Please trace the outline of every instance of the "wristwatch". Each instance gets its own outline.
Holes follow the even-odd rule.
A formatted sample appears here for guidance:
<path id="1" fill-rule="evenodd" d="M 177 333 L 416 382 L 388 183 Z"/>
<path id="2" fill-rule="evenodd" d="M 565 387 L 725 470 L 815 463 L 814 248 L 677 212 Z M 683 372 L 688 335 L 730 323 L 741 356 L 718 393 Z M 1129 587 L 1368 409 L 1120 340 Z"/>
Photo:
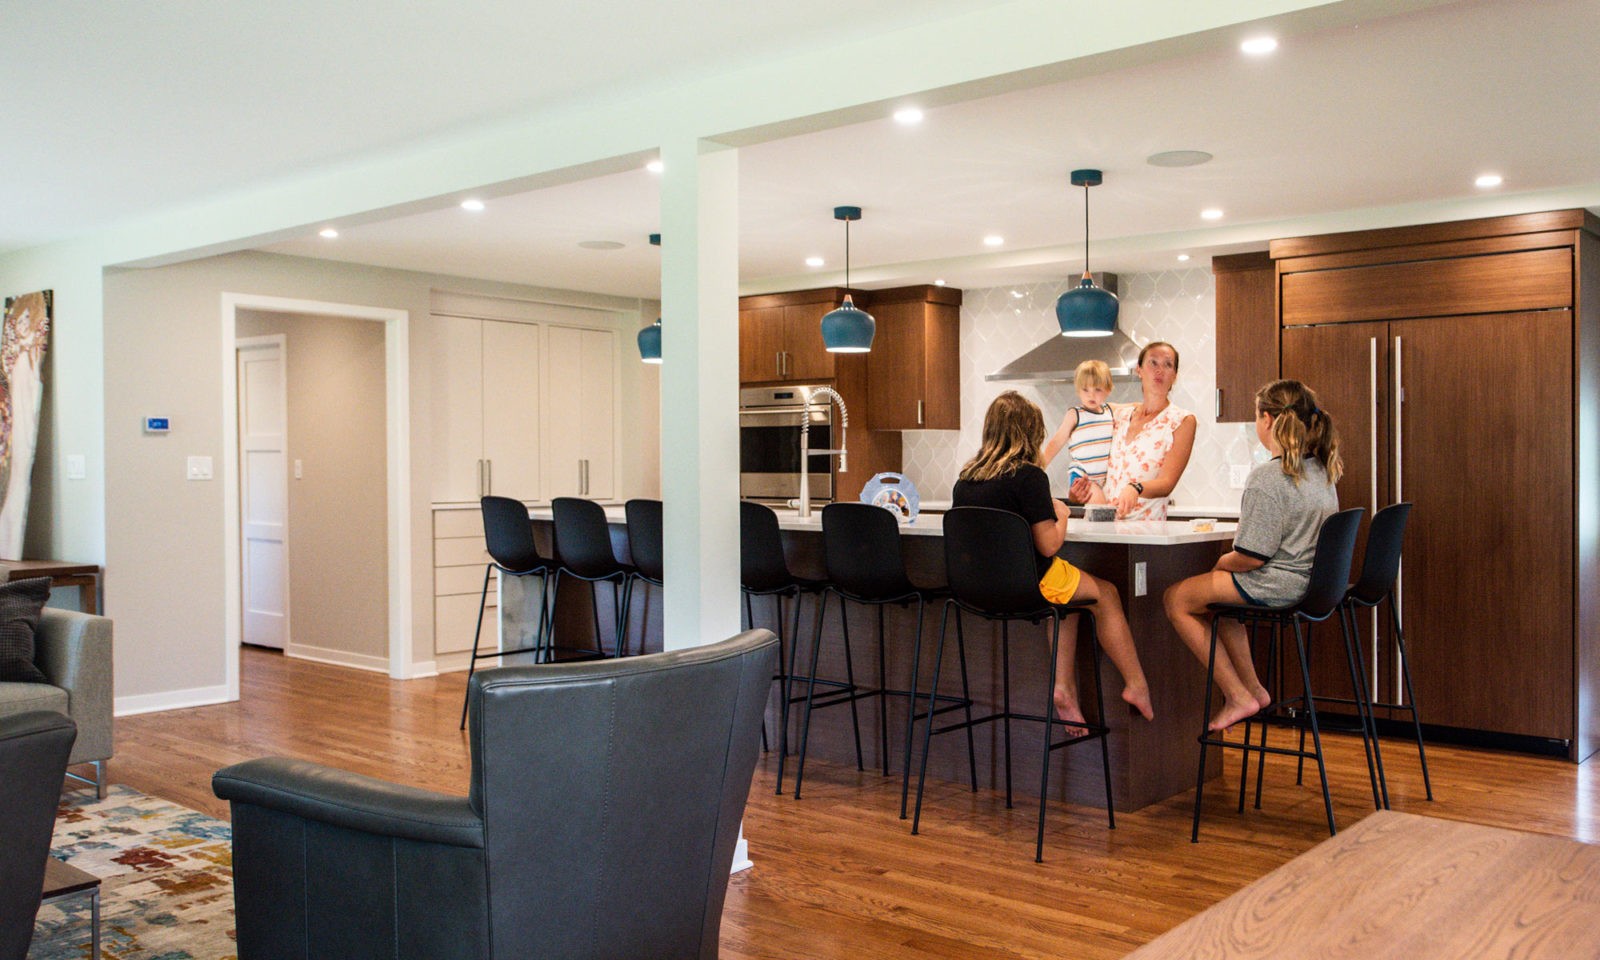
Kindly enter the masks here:
<path id="1" fill-rule="evenodd" d="M 1142 496 L 1144 489 L 1144 485 L 1138 481 L 1130 481 L 1128 485 L 1134 488 L 1136 492 Z"/>

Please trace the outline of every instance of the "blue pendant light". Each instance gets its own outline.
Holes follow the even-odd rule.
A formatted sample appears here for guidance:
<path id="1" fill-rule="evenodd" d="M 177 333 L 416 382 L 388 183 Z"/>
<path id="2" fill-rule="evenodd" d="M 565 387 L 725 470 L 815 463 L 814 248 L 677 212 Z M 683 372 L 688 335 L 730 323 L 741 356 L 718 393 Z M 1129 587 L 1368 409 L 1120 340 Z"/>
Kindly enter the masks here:
<path id="1" fill-rule="evenodd" d="M 1094 169 L 1073 170 L 1070 177 L 1072 185 L 1084 187 L 1085 198 L 1085 268 L 1078 286 L 1062 294 L 1056 302 L 1055 309 L 1061 335 L 1068 337 L 1107 337 L 1115 332 L 1119 306 L 1116 295 L 1095 284 L 1088 269 L 1089 235 L 1088 188 L 1102 183 L 1102 171 Z"/>
<path id="2" fill-rule="evenodd" d="M 847 292 L 840 307 L 826 314 L 821 321 L 821 329 L 826 351 L 838 353 L 862 353 L 870 351 L 875 334 L 876 324 L 873 316 L 854 306 L 852 296 Z M 834 218 L 846 222 L 846 288 L 850 287 L 849 276 L 850 261 L 849 242 L 849 222 L 861 219 L 862 213 L 861 208 L 852 206 L 834 207 Z"/>
<path id="3" fill-rule="evenodd" d="M 661 364 L 662 322 L 659 318 L 651 325 L 641 329 L 637 336 L 637 342 L 642 361 L 649 364 Z M 661 234 L 652 232 L 649 236 L 649 241 L 652 245 L 659 246 L 661 242 Z"/>

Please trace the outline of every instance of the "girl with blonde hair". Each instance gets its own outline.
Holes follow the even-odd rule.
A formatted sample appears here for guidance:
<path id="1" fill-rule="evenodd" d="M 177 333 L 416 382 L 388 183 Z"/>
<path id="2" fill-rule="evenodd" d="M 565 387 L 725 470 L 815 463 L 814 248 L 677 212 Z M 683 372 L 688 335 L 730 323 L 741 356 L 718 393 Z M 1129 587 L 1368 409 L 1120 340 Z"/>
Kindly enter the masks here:
<path id="1" fill-rule="evenodd" d="M 1067 505 L 1051 496 L 1049 481 L 1040 464 L 1046 428 L 1039 407 L 1014 391 L 1005 391 L 991 403 L 984 420 L 981 449 L 962 469 L 951 498 L 954 506 L 978 506 L 1006 510 L 1024 517 L 1031 529 L 1042 596 L 1049 602 L 1090 601 L 1097 621 L 1099 643 L 1125 680 L 1122 698 L 1148 719 L 1153 717 L 1148 686 L 1116 587 L 1079 569 L 1057 556 L 1064 542 L 1069 516 Z M 1075 664 L 1076 615 L 1066 618 L 1055 669 L 1054 703 L 1061 722 L 1081 724 L 1085 720 L 1079 704 Z"/>
<path id="2" fill-rule="evenodd" d="M 1330 415 L 1319 406 L 1315 393 L 1297 380 L 1277 380 L 1261 388 L 1256 395 L 1256 436 L 1274 457 L 1252 470 L 1242 497 L 1240 519 L 1232 550 L 1222 556 L 1211 572 L 1182 580 L 1167 590 L 1163 603 L 1177 634 L 1203 664 L 1210 654 L 1209 603 L 1279 606 L 1297 602 L 1306 590 L 1322 522 L 1338 510 L 1335 484 L 1343 471 L 1338 434 Z M 1211 731 L 1221 731 L 1271 705 L 1271 698 L 1256 674 L 1244 624 L 1226 619 L 1218 625 L 1219 645 L 1214 677 L 1226 700 L 1208 725 Z"/>

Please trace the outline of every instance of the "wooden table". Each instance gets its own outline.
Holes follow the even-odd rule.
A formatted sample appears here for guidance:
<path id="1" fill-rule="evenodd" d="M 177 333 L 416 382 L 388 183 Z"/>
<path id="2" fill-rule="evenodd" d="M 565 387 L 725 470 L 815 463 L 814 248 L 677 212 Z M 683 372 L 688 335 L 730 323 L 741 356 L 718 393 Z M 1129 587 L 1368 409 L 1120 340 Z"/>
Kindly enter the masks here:
<path id="1" fill-rule="evenodd" d="M 5 582 L 38 577 L 49 577 L 52 581 L 52 588 L 75 586 L 80 589 L 80 610 L 87 613 L 98 613 L 98 588 L 100 569 L 99 565 L 52 560 L 8 560 L 0 562 L 6 573 Z"/>
<path id="2" fill-rule="evenodd" d="M 91 903 L 91 957 L 97 958 L 101 957 L 100 940 L 100 878 L 53 857 L 47 857 L 41 901 L 41 905 L 80 896 L 89 896 Z"/>
<path id="3" fill-rule="evenodd" d="M 1600 958 L 1600 845 L 1395 812 L 1377 812 L 1289 862 L 1130 955 L 1127 960 L 1292 958 L 1429 960 L 1433 958 L 1516 958 L 1520 960 Z"/>

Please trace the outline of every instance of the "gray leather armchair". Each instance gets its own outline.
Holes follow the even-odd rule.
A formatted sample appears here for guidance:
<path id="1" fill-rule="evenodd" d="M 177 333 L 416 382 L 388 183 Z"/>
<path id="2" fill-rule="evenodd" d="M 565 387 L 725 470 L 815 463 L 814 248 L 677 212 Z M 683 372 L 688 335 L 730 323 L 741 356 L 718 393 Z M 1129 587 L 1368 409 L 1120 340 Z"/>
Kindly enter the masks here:
<path id="1" fill-rule="evenodd" d="M 496 669 L 478 673 L 469 683 L 471 779 L 467 798 L 396 785 L 306 762 L 274 758 L 249 761 L 217 771 L 212 787 L 232 808 L 238 943 L 240 960 L 377 960 L 600 958 L 667 960 L 716 957 L 723 901 L 757 754 L 760 725 L 777 657 L 773 633 L 759 629 L 699 648 L 618 660 Z"/>
<path id="2" fill-rule="evenodd" d="M 34 920 L 41 901 L 44 875 L 67 759 L 77 733 L 72 720 L 54 711 L 38 711 L 0 717 L 0 960 L 24 960 L 33 935 Z"/>
<path id="3" fill-rule="evenodd" d="M 35 632 L 35 664 L 48 679 L 48 683 L 0 682 L 0 717 L 49 709 L 70 716 L 79 731 L 69 762 L 94 764 L 94 780 L 68 773 L 74 779 L 94 785 L 102 799 L 106 791 L 105 761 L 113 755 L 113 623 L 109 618 L 45 606 Z"/>

